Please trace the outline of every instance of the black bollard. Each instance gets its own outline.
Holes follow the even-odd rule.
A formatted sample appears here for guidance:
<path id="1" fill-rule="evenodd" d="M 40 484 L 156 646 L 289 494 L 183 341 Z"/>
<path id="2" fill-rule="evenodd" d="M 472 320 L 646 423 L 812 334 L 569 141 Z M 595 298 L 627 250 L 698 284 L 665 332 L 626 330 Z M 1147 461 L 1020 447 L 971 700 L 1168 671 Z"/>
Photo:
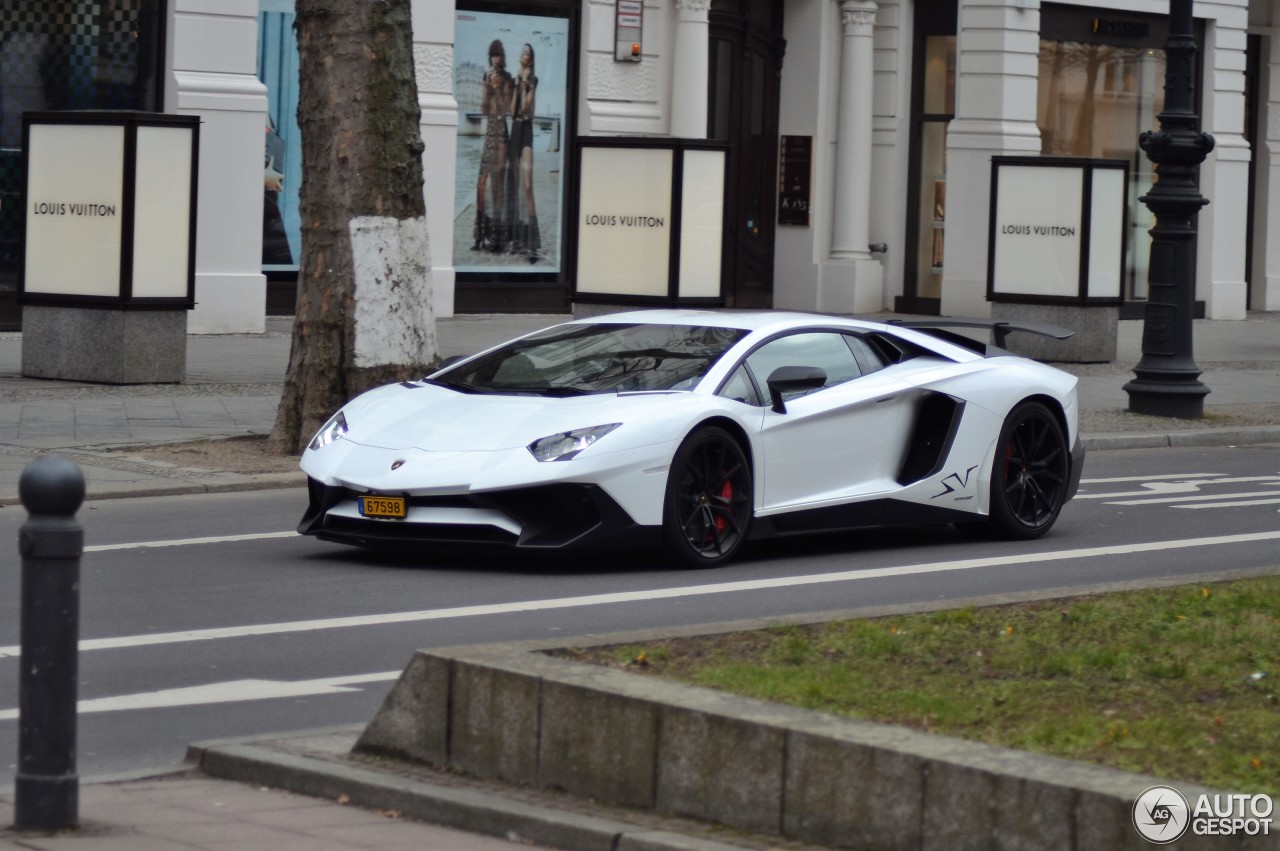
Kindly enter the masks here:
<path id="1" fill-rule="evenodd" d="M 76 707 L 77 700 L 80 560 L 83 550 L 83 530 L 74 516 L 85 496 L 84 475 L 74 463 L 58 455 L 45 455 L 30 463 L 21 474 L 18 494 L 30 517 L 20 529 L 19 548 L 22 555 L 18 770 L 15 780 L 15 828 L 19 830 L 55 830 L 74 827 L 78 824 L 78 778 L 76 774 Z"/>

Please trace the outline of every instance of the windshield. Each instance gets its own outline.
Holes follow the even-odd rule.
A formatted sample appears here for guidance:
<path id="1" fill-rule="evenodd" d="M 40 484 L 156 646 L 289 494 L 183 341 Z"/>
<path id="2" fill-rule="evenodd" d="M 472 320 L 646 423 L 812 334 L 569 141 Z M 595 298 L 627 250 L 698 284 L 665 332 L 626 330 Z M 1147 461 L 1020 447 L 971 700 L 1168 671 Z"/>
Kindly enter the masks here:
<path id="1" fill-rule="evenodd" d="M 646 324 L 594 324 L 559 326 L 513 342 L 475 360 L 454 367 L 435 376 L 435 382 L 470 392 L 513 393 L 527 392 L 548 395 L 574 395 L 592 393 L 688 389 L 696 385 L 721 355 L 748 332 L 742 330 L 702 326 Z"/>

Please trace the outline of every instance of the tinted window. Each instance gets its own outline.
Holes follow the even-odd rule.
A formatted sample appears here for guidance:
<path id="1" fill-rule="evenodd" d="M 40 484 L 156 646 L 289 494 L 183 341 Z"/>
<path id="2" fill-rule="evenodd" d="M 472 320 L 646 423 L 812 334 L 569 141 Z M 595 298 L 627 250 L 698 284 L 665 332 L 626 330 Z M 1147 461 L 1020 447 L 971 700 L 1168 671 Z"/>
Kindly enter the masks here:
<path id="1" fill-rule="evenodd" d="M 451 368 L 436 376 L 436 382 L 475 392 L 530 392 L 560 395 L 627 391 L 689 389 L 696 385 L 723 353 L 747 333 L 741 330 L 703 326 L 642 324 L 594 324 L 560 326 L 508 344 L 478 359 Z"/>
<path id="2" fill-rule="evenodd" d="M 853 351 L 862 373 L 866 374 L 880 369 L 887 365 L 883 356 L 868 341 L 861 337 L 851 335 L 847 335 L 845 339 Z"/>

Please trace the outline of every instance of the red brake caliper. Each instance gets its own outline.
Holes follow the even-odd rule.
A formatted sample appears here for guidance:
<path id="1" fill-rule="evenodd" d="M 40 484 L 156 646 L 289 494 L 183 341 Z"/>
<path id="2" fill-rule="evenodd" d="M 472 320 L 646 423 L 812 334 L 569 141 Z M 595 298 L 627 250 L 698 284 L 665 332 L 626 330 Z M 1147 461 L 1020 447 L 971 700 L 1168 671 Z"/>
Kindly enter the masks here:
<path id="1" fill-rule="evenodd" d="M 718 495 L 728 503 L 731 501 L 733 490 L 732 483 L 727 478 Z M 717 533 L 723 532 L 728 527 L 728 521 L 722 515 L 716 515 L 713 522 Z"/>

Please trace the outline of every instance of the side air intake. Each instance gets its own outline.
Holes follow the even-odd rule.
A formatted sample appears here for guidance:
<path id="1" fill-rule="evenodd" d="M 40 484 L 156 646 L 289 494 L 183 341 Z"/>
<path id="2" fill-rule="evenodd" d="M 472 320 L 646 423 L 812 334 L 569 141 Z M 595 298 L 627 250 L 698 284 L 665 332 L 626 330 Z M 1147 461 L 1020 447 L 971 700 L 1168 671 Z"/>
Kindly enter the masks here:
<path id="1" fill-rule="evenodd" d="M 928 393 L 917 407 L 907 454 L 897 480 L 899 484 L 905 486 L 929 477 L 939 471 L 953 441 L 961 419 L 964 403 L 950 396 L 939 393 Z"/>

